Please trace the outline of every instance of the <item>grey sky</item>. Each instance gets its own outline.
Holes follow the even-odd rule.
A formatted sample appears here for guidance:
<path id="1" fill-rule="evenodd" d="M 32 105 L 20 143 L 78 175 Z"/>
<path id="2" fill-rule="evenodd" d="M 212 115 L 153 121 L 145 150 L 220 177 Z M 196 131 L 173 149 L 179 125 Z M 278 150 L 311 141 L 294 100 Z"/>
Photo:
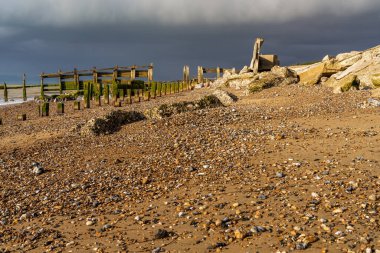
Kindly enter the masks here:
<path id="1" fill-rule="evenodd" d="M 196 65 L 210 66 L 235 67 L 240 68 L 249 63 L 254 38 L 260 36 L 266 39 L 262 52 L 278 54 L 283 65 L 322 58 L 326 54 L 332 54 L 352 50 L 360 50 L 380 44 L 379 26 L 380 22 L 380 1 L 376 0 L 237 0 L 112 0 L 63 0 L 59 1 L 47 0 L 0 0 L 0 81 L 19 82 L 21 74 L 26 72 L 31 81 L 37 81 L 39 72 L 57 71 L 57 69 L 70 70 L 74 68 L 107 67 L 117 65 L 148 64 L 153 62 L 155 66 L 155 79 L 168 80 L 180 78 L 183 65 L 188 63 L 194 76 Z"/>

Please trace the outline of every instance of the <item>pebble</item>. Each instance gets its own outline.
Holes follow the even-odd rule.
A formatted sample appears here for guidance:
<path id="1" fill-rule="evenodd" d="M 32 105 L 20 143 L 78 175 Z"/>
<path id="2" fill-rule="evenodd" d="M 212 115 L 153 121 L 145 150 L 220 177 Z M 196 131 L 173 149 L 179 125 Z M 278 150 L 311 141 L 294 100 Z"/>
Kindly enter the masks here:
<path id="1" fill-rule="evenodd" d="M 312 192 L 311 195 L 313 198 L 318 199 L 319 198 L 319 194 L 315 192 Z"/>
<path id="2" fill-rule="evenodd" d="M 262 233 L 267 231 L 268 230 L 264 227 L 260 226 L 255 226 L 253 227 L 252 227 L 250 231 L 253 233 Z"/>
<path id="3" fill-rule="evenodd" d="M 368 199 L 372 201 L 376 201 L 377 200 L 377 196 L 373 194 L 369 196 Z"/>
<path id="4" fill-rule="evenodd" d="M 86 220 L 86 225 L 89 226 L 91 226 L 95 224 L 96 223 L 92 220 L 88 220 L 87 222 Z"/>
<path id="5" fill-rule="evenodd" d="M 32 162 L 32 169 L 33 167 L 32 171 L 34 174 L 39 175 L 43 174 L 45 171 L 45 169 L 40 165 L 42 164 L 34 162 L 33 164 Z"/>
<path id="6" fill-rule="evenodd" d="M 67 243 L 66 246 L 67 247 L 69 247 L 75 244 L 75 241 L 71 241 Z"/>
<path id="7" fill-rule="evenodd" d="M 280 178 L 284 178 L 285 176 L 286 175 L 282 172 L 276 172 L 276 177 Z"/>
<path id="8" fill-rule="evenodd" d="M 341 208 L 336 208 L 338 209 L 334 209 L 332 213 L 334 214 L 338 214 L 343 213 L 343 209 Z"/>
<path id="9" fill-rule="evenodd" d="M 303 250 L 307 249 L 309 245 L 308 244 L 308 243 L 301 242 L 296 244 L 296 249 L 299 250 Z"/>
<path id="10" fill-rule="evenodd" d="M 244 234 L 238 229 L 234 231 L 235 238 L 238 239 L 243 239 L 244 238 Z"/>
<path id="11" fill-rule="evenodd" d="M 329 227 L 325 224 L 321 224 L 321 228 L 325 231 L 329 233 L 331 232 L 331 228 Z"/>
<path id="12" fill-rule="evenodd" d="M 162 239 L 166 238 L 170 236 L 170 234 L 167 230 L 163 229 L 159 229 L 156 233 L 154 237 L 156 238 L 154 239 Z"/>

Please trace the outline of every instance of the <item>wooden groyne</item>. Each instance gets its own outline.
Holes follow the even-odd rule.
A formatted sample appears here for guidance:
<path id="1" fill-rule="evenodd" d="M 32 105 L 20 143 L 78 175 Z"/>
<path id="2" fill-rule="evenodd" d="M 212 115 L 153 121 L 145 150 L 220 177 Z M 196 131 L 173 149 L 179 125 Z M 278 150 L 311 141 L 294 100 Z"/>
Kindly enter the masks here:
<path id="1" fill-rule="evenodd" d="M 203 77 L 203 73 L 215 73 L 218 79 L 222 73 L 230 69 L 219 68 L 208 68 L 198 67 L 198 75 L 194 78 L 190 78 L 190 66 L 184 66 L 183 71 L 183 80 L 167 81 L 157 81 L 153 80 L 153 65 L 137 66 L 135 65 L 123 67 L 117 66 L 110 68 L 79 70 L 75 69 L 67 72 L 59 71 L 55 73 L 42 73 L 40 76 L 40 85 L 27 85 L 26 80 L 26 75 L 24 74 L 22 80 L 22 85 L 15 85 L 10 86 L 5 83 L 0 88 L 4 90 L 4 99 L 6 103 L 9 99 L 8 94 L 8 89 L 22 89 L 22 95 L 23 101 L 27 101 L 27 88 L 40 87 L 40 92 L 38 110 L 38 114 L 42 117 L 46 117 L 50 115 L 49 111 L 52 109 L 50 105 L 52 101 L 56 102 L 56 112 L 61 115 L 65 113 L 65 103 L 74 103 L 74 110 L 79 110 L 93 106 L 101 106 L 105 104 L 116 107 L 120 107 L 124 105 L 146 101 L 167 95 L 179 93 L 193 89 L 197 83 L 203 83 L 207 79 Z M 27 116 L 18 117 L 19 120 L 26 120 Z M 0 117 L 0 125 L 4 123 Z M 82 100 L 78 100 L 77 97 L 82 97 Z"/>
<path id="2" fill-rule="evenodd" d="M 223 74 L 227 71 L 232 71 L 232 69 L 222 68 L 218 67 L 214 68 L 207 68 L 200 66 L 198 66 L 197 73 L 198 73 L 197 78 L 198 76 L 198 83 L 203 83 L 205 82 L 204 78 L 204 74 L 211 73 L 216 74 L 216 78 L 214 79 L 217 79 L 221 77 L 221 74 Z"/>

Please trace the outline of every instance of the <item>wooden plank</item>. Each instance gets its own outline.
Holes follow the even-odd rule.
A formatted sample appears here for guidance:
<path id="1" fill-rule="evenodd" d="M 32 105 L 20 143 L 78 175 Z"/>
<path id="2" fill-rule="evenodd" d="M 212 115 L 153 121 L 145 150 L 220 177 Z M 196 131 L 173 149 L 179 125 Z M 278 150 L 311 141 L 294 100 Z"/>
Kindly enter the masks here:
<path id="1" fill-rule="evenodd" d="M 131 77 L 131 71 L 120 71 L 120 77 L 129 78 Z"/>
<path id="2" fill-rule="evenodd" d="M 136 70 L 135 74 L 135 78 L 140 77 L 147 78 L 148 76 L 148 71 L 144 70 Z"/>

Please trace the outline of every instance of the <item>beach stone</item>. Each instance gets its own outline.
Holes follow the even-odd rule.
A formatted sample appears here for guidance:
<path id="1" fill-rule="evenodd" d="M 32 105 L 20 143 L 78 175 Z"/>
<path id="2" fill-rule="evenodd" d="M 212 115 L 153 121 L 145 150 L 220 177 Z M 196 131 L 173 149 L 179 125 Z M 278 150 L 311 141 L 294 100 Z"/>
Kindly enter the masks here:
<path id="1" fill-rule="evenodd" d="M 319 63 L 309 67 L 311 68 L 308 69 L 308 70 L 298 74 L 300 79 L 299 82 L 304 85 L 308 86 L 317 84 L 320 80 L 325 69 L 325 63 Z"/>
<path id="2" fill-rule="evenodd" d="M 163 229 L 159 229 L 156 233 L 154 237 L 156 239 L 162 239 L 166 238 L 170 236 L 170 234 L 167 230 Z"/>
<path id="3" fill-rule="evenodd" d="M 333 58 L 329 55 L 325 55 L 327 56 L 323 57 L 322 62 L 325 62 L 330 60 Z"/>
<path id="4" fill-rule="evenodd" d="M 377 88 L 379 88 L 380 86 L 380 73 L 376 74 L 373 74 L 371 77 L 372 84 Z"/>
<path id="5" fill-rule="evenodd" d="M 234 231 L 235 238 L 238 239 L 243 239 L 244 238 L 244 234 L 238 229 Z"/>
<path id="6" fill-rule="evenodd" d="M 240 70 L 239 75 L 240 75 L 250 72 L 249 68 L 247 67 L 249 66 L 244 66 L 243 69 Z"/>
<path id="7" fill-rule="evenodd" d="M 299 250 L 306 250 L 308 248 L 309 244 L 304 242 L 301 242 L 296 244 L 296 249 Z"/>
<path id="8" fill-rule="evenodd" d="M 86 222 L 86 226 L 91 226 L 95 224 L 96 223 L 92 220 L 87 220 Z"/>
<path id="9" fill-rule="evenodd" d="M 40 175 L 44 173 L 45 171 L 45 170 L 41 165 L 40 163 L 33 163 L 32 166 L 33 169 L 32 170 L 33 173 L 37 175 Z"/>
<path id="10" fill-rule="evenodd" d="M 371 194 L 373 195 L 368 196 L 368 199 L 372 201 L 376 201 L 377 200 L 377 196 L 375 194 Z"/>
<path id="11" fill-rule="evenodd" d="M 356 75 L 349 75 L 341 79 L 337 80 L 333 78 L 331 78 L 324 84 L 328 87 L 329 87 L 333 88 L 333 92 L 336 93 L 340 93 L 348 91 L 352 88 L 358 89 L 359 87 L 360 82 L 357 77 Z"/>
<path id="12" fill-rule="evenodd" d="M 234 103 L 234 100 L 231 94 L 225 91 L 218 89 L 213 92 L 213 96 L 214 94 L 224 106 L 229 106 Z"/>

